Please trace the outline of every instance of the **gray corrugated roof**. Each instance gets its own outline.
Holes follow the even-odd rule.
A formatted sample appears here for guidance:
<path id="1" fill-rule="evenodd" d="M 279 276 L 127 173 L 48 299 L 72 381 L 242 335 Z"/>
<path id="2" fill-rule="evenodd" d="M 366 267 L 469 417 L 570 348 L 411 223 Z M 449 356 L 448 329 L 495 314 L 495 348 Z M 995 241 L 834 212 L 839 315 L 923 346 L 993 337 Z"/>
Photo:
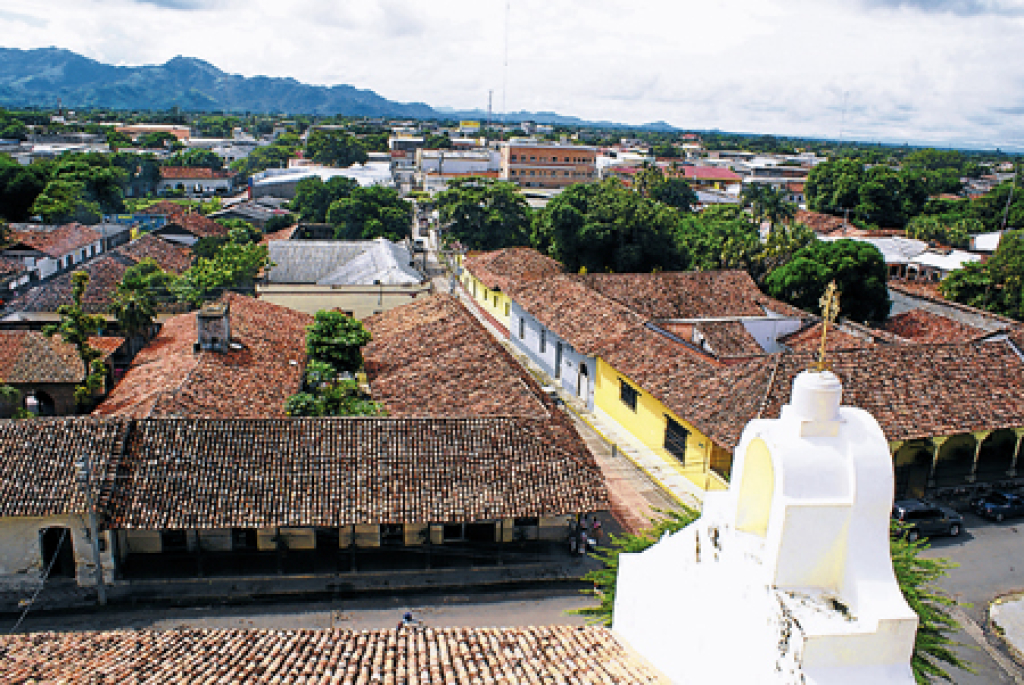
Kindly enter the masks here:
<path id="1" fill-rule="evenodd" d="M 372 247 L 317 282 L 318 285 L 370 285 L 376 282 L 387 285 L 419 284 L 424 278 L 422 274 L 410 265 L 412 258 L 407 249 L 384 239 L 378 239 Z"/>
<path id="2" fill-rule="evenodd" d="M 272 241 L 268 242 L 270 259 L 274 266 L 267 275 L 271 283 L 315 284 L 324 285 L 372 285 L 377 279 L 385 284 L 418 283 L 424 278 L 415 270 L 408 266 L 411 257 L 405 248 L 395 245 L 384 239 L 371 241 Z"/>

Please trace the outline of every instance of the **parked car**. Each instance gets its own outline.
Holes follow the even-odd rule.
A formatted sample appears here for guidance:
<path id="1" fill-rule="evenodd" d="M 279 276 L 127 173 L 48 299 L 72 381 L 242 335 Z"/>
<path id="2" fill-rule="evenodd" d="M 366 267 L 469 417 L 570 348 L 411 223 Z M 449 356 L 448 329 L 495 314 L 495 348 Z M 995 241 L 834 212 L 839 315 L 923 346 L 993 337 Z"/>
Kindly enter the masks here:
<path id="1" fill-rule="evenodd" d="M 975 512 L 982 516 L 998 521 L 1017 516 L 1024 515 L 1024 498 L 1018 495 L 1002 491 L 994 491 L 974 501 L 973 506 Z"/>
<path id="2" fill-rule="evenodd" d="M 909 541 L 913 542 L 923 537 L 932 537 L 938 535 L 959 536 L 963 529 L 963 517 L 953 509 L 917 499 L 897 500 L 894 504 L 891 517 L 898 522 L 901 532 Z"/>

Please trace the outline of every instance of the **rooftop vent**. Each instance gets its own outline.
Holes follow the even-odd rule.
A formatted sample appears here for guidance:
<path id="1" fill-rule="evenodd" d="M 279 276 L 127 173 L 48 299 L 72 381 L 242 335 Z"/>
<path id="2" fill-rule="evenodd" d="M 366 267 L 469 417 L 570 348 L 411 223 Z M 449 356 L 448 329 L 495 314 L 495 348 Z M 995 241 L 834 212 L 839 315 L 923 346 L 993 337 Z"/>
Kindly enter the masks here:
<path id="1" fill-rule="evenodd" d="M 221 352 L 226 352 L 230 343 L 230 329 L 229 304 L 214 303 L 205 305 L 198 311 L 197 316 L 198 341 L 196 346 L 200 349 Z"/>

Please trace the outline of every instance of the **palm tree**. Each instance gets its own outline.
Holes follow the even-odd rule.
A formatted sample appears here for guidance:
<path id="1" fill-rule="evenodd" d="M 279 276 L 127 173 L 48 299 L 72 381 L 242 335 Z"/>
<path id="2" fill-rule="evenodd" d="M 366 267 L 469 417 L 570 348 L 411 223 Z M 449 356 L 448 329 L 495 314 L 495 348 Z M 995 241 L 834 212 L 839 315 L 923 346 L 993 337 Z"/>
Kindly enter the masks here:
<path id="1" fill-rule="evenodd" d="M 155 307 L 151 296 L 142 290 L 126 289 L 118 292 L 115 296 L 110 307 L 110 312 L 114 314 L 121 329 L 129 339 L 129 345 L 133 354 L 135 350 L 135 343 L 138 336 L 148 332 L 153 323 L 155 316 Z"/>

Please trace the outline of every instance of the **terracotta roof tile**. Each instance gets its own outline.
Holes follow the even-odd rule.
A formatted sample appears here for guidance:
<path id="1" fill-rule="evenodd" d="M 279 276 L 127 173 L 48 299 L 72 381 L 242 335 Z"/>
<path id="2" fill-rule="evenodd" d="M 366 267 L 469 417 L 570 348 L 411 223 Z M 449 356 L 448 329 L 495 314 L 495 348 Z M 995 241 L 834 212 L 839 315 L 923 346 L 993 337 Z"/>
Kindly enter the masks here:
<path id="1" fill-rule="evenodd" d="M 563 273 L 563 265 L 531 248 L 504 248 L 503 249 L 470 256 L 465 259 L 463 266 L 484 284 L 489 289 L 508 292 L 516 286 L 538 279 Z"/>
<path id="2" fill-rule="evenodd" d="M 794 351 L 801 352 L 817 352 L 820 346 L 822 331 L 822 325 L 819 321 L 810 326 L 787 336 L 780 337 L 779 341 Z M 867 348 L 875 345 L 874 341 L 845 331 L 840 327 L 830 326 L 826 342 L 826 348 L 830 351 L 845 349 Z"/>
<path id="3" fill-rule="evenodd" d="M 115 420 L 99 420 L 92 418 L 69 418 L 53 420 L 0 420 L 0 490 L 0 517 L 15 516 L 36 517 L 63 514 L 84 510 L 81 492 L 75 481 L 74 459 L 88 454 L 95 460 L 92 464 L 94 494 L 100 504 L 105 504 L 105 494 L 112 482 L 111 467 L 115 458 L 121 453 L 127 433 L 126 423 Z"/>
<path id="4" fill-rule="evenodd" d="M 227 170 L 216 170 L 205 167 L 186 167 L 164 166 L 160 168 L 160 175 L 162 179 L 169 180 L 212 179 L 224 179 L 231 178 L 233 174 Z"/>
<path id="5" fill-rule="evenodd" d="M 231 337 L 243 347 L 225 352 L 194 351 L 193 347 L 198 339 L 196 313 L 183 314 L 169 319 L 160 332 L 136 357 L 124 378 L 96 410 L 96 414 L 135 417 L 171 416 L 221 418 L 268 418 L 284 416 L 284 401 L 299 390 L 306 361 L 305 332 L 313 320 L 308 314 L 228 292 L 221 300 L 230 303 Z"/>
<path id="6" fill-rule="evenodd" d="M 786 316 L 808 317 L 808 313 L 763 295 L 747 272 L 738 270 L 720 271 L 666 272 L 650 274 L 629 273 L 619 274 L 589 274 L 582 277 L 584 283 L 611 299 L 633 310 L 646 319 L 691 319 L 716 317 L 765 316 L 767 310 Z"/>
<path id="7" fill-rule="evenodd" d="M 28 269 L 20 260 L 2 255 L 0 255 L 0 276 L 10 276 L 19 274 L 24 272 Z"/>
<path id="8" fill-rule="evenodd" d="M 952 320 L 939 314 L 920 309 L 913 309 L 892 317 L 881 326 L 882 329 L 905 339 L 916 342 L 932 343 L 966 342 L 988 336 L 992 332 Z"/>
<path id="9" fill-rule="evenodd" d="M 930 281 L 919 280 L 915 281 L 897 280 L 890 280 L 887 284 L 891 291 L 939 305 L 951 311 L 957 310 L 980 317 L 991 323 L 994 330 L 1015 327 L 1021 324 L 1018 321 L 995 313 L 945 299 L 938 289 L 938 284 Z"/>
<path id="10" fill-rule="evenodd" d="M 230 229 L 222 224 L 198 213 L 179 214 L 168 218 L 167 223 L 156 231 L 161 231 L 171 226 L 177 226 L 200 238 L 211 237 L 224 237 L 228 235 Z"/>
<path id="11" fill-rule="evenodd" d="M 29 246 L 54 258 L 59 258 L 75 250 L 88 246 L 101 240 L 103 236 L 93 228 L 76 223 L 72 223 L 46 229 L 16 228 L 11 231 L 10 239 L 13 244 L 23 244 Z"/>
<path id="12" fill-rule="evenodd" d="M 941 345 L 880 345 L 868 349 L 836 351 L 829 357 L 844 386 L 844 404 L 860 407 L 873 414 L 889 440 L 906 440 L 933 436 L 950 435 L 984 429 L 997 429 L 1024 426 L 1024 360 L 1004 341 Z M 766 404 L 764 417 L 777 417 L 782 404 L 788 401 L 793 379 L 811 360 L 810 353 L 779 356 L 778 365 Z"/>
<path id="13" fill-rule="evenodd" d="M 514 288 L 512 297 L 516 303 L 545 326 L 581 353 L 592 356 L 596 354 L 603 341 L 616 338 L 637 328 L 643 324 L 643 319 L 631 310 L 585 285 L 581 277 L 572 275 L 558 275 L 551 277 L 538 279 Z"/>
<path id="14" fill-rule="evenodd" d="M 110 525 L 117 528 L 176 529 L 287 526 L 339 526 L 388 523 L 467 522 L 519 517 L 554 516 L 607 509 L 607 499 L 600 471 L 551 439 L 546 420 L 509 419 L 377 418 L 297 419 L 245 420 L 151 419 L 136 422 L 117 473 L 117 486 L 108 511 Z"/>
<path id="15" fill-rule="evenodd" d="M 0 355 L 0 383 L 24 384 L 29 383 L 80 383 L 85 377 L 84 366 L 73 345 L 64 343 L 58 336 L 48 337 L 37 331 L 0 331 L 0 348 L 4 349 L 4 354 Z"/>
<path id="16" fill-rule="evenodd" d="M 155 215 L 172 215 L 185 213 L 186 208 L 180 204 L 166 200 L 162 200 L 139 211 L 138 214 Z"/>
<path id="17" fill-rule="evenodd" d="M 77 270 L 85 271 L 91 276 L 83 298 L 83 309 L 89 313 L 106 314 L 116 292 L 116 288 L 127 269 L 146 257 L 153 258 L 163 269 L 179 275 L 191 263 L 191 249 L 173 244 L 158 237 L 148 234 L 132 242 L 105 253 L 81 265 Z M 72 271 L 56 276 L 11 301 L 6 308 L 10 312 L 56 312 L 59 306 L 72 303 Z"/>
<path id="18" fill-rule="evenodd" d="M 746 358 L 765 355 L 765 351 L 752 335 L 748 331 L 741 321 L 721 321 L 709 320 L 699 322 L 695 324 L 696 329 L 706 342 L 708 351 L 719 359 Z M 672 324 L 665 324 L 663 327 L 671 331 Z"/>
<path id="19" fill-rule="evenodd" d="M 268 233 L 266 233 L 260 241 L 260 245 L 268 245 L 269 242 L 273 240 L 291 240 L 293 235 L 298 228 L 300 224 L 294 224 L 292 226 Z"/>
<path id="20" fill-rule="evenodd" d="M 233 630 L 127 631 L 82 633 L 41 633 L 0 637 L 0 649 L 5 655 L 0 669 L 9 683 L 44 682 L 114 684 L 177 682 L 186 674 L 189 682 L 304 683 L 418 683 L 422 685 L 467 685 L 489 683 L 607 685 L 611 684 L 650 685 L 669 682 L 625 648 L 607 628 L 554 626 L 519 628 L 425 628 L 373 631 L 255 631 Z"/>

